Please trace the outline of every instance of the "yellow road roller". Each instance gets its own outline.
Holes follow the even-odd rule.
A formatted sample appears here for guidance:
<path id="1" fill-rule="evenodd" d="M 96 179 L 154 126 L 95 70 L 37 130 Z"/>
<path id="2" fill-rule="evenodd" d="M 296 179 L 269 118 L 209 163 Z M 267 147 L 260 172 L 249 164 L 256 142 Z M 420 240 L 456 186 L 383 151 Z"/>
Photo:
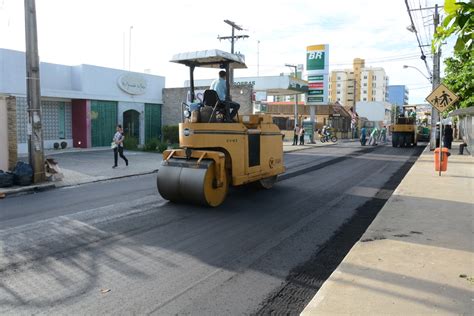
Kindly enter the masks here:
<path id="1" fill-rule="evenodd" d="M 183 122 L 179 124 L 179 149 L 166 150 L 163 154 L 163 159 L 157 175 L 157 188 L 162 197 L 172 202 L 197 204 L 215 207 L 220 205 L 225 200 L 229 186 L 236 186 L 254 183 L 263 188 L 270 189 L 276 181 L 278 175 L 284 173 L 282 134 L 269 115 L 238 115 L 230 119 L 229 110 L 235 105 L 230 96 L 229 69 L 247 68 L 242 56 L 218 50 L 206 50 L 175 55 L 171 61 L 188 66 L 190 70 L 190 100 L 195 101 L 194 80 L 194 71 L 196 67 L 226 69 L 226 91 L 224 100 L 220 100 L 215 90 L 205 90 L 203 101 L 183 103 L 181 107 L 183 114 Z"/>

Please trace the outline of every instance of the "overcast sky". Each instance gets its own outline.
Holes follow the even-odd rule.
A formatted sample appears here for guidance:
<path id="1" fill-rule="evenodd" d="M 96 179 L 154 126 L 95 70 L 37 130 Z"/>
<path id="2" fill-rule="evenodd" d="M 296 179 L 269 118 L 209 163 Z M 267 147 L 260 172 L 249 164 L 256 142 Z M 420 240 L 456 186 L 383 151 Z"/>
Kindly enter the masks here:
<path id="1" fill-rule="evenodd" d="M 166 76 L 166 87 L 182 86 L 188 75 L 186 67 L 168 62 L 174 53 L 216 48 L 230 51 L 230 42 L 217 40 L 217 36 L 230 35 L 231 28 L 222 21 L 228 18 L 247 29 L 237 33 L 249 35 L 248 39 L 236 42 L 236 50 L 245 55 L 248 69 L 236 71 L 235 76 L 257 76 L 257 64 L 261 75 L 275 75 L 289 71 L 285 63 L 304 64 L 306 46 L 318 44 L 329 44 L 330 70 L 350 68 L 354 57 L 366 58 L 366 65 L 385 68 L 391 84 L 406 84 L 410 91 L 410 103 L 421 103 L 431 90 L 429 82 L 414 69 L 402 69 L 404 64 L 414 66 L 426 74 L 427 70 L 421 59 L 415 36 L 405 28 L 410 24 L 404 0 L 344 0 L 322 1 L 299 0 L 285 1 L 276 0 L 270 1 L 243 0 L 237 1 L 212 1 L 96 0 L 36 0 L 40 61 L 69 65 L 88 64 L 121 69 L 129 69 L 129 32 L 132 25 L 131 70 L 142 72 L 149 68 L 152 74 Z M 0 0 L 0 47 L 25 51 L 23 0 Z M 415 22 L 424 43 L 428 42 L 427 28 L 422 25 L 432 23 L 432 11 L 414 12 Z M 432 6 L 437 2 L 433 0 L 408 0 L 411 7 Z M 214 78 L 214 71 L 201 70 L 196 73 L 197 78 Z M 444 47 L 444 58 L 452 54 L 452 44 Z M 438 0 L 439 6 L 444 1 Z"/>

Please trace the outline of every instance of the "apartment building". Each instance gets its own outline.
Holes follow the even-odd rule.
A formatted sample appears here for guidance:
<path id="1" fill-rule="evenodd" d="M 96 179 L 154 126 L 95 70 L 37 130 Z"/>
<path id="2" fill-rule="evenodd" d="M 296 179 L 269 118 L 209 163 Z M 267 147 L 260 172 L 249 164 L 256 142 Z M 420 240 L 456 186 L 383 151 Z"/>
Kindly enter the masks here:
<path id="1" fill-rule="evenodd" d="M 388 95 L 387 91 L 388 79 L 384 69 L 379 67 L 365 67 L 365 60 L 360 58 L 355 58 L 353 61 L 353 69 L 336 70 L 332 71 L 330 76 L 329 93 L 329 101 L 334 102 L 338 101 L 345 106 L 353 106 L 355 102 L 362 101 L 387 101 Z"/>

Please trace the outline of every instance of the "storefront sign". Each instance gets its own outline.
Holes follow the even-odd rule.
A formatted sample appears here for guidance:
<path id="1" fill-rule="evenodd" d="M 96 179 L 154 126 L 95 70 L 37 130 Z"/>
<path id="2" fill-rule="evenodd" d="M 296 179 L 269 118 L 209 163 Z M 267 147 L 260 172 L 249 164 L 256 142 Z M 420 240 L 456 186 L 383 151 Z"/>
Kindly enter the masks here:
<path id="1" fill-rule="evenodd" d="M 307 62 L 308 84 L 309 87 L 307 95 L 307 104 L 310 105 L 327 104 L 328 100 L 328 79 L 329 49 L 329 45 L 326 44 L 322 45 L 313 45 L 307 47 Z"/>
<path id="2" fill-rule="evenodd" d="M 147 82 L 145 78 L 142 76 L 138 74 L 128 73 L 124 73 L 118 78 L 118 82 L 117 83 L 120 88 L 127 93 L 133 95 L 138 95 L 146 93 L 147 86 Z"/>

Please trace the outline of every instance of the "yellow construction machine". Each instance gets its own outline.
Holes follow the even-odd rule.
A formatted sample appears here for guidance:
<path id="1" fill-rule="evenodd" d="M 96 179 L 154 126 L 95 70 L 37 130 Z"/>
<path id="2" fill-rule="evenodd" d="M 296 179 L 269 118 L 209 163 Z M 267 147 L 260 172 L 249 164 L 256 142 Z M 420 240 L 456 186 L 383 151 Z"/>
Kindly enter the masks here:
<path id="1" fill-rule="evenodd" d="M 230 94 L 229 69 L 246 68 L 243 57 L 218 50 L 208 50 L 175 55 L 171 61 L 189 66 L 190 72 L 190 102 L 182 104 L 183 122 L 179 124 L 180 149 L 166 150 L 163 154 L 163 160 L 158 172 L 157 181 L 158 190 L 162 197 L 173 202 L 184 202 L 215 207 L 220 205 L 225 199 L 229 186 L 237 186 L 255 182 L 264 189 L 270 189 L 276 181 L 278 175 L 284 172 L 282 134 L 269 115 L 239 115 L 229 120 L 229 103 L 232 103 Z M 194 71 L 196 67 L 218 68 L 226 70 L 226 93 L 225 100 L 220 100 L 214 90 L 205 90 L 203 102 L 195 102 L 194 79 Z"/>
<path id="2" fill-rule="evenodd" d="M 392 147 L 406 147 L 417 146 L 418 134 L 417 130 L 416 113 L 414 106 L 404 106 L 404 111 L 396 118 L 396 122 L 391 126 L 392 138 Z"/>

